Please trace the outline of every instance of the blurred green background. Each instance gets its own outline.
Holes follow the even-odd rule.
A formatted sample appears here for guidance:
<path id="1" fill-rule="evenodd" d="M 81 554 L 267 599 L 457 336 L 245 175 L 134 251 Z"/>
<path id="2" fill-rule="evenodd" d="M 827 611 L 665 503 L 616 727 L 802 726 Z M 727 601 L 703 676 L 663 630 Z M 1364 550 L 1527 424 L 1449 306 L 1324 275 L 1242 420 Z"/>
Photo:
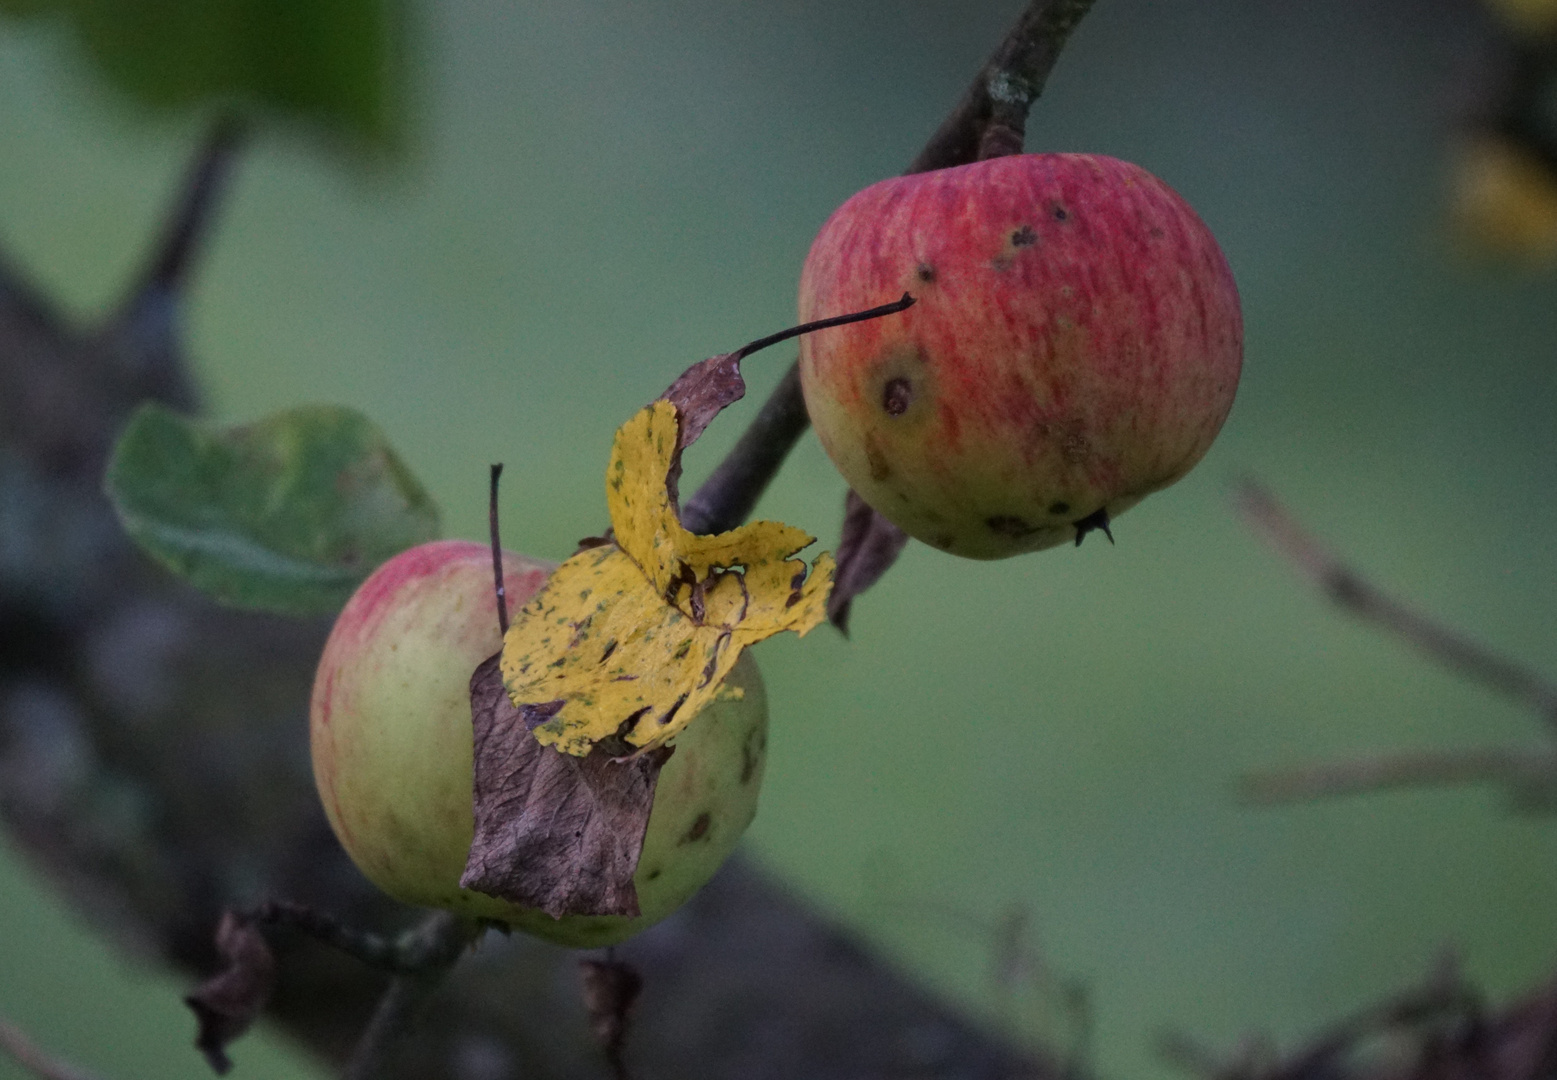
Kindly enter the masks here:
<path id="1" fill-rule="evenodd" d="M 1557 827 L 1510 814 L 1490 790 L 1424 790 L 1267 811 L 1234 806 L 1230 781 L 1245 769 L 1400 748 L 1445 748 L 1543 738 L 1532 719 L 1336 614 L 1254 539 L 1229 508 L 1231 482 L 1254 474 L 1381 584 L 1513 656 L 1557 674 L 1557 418 L 1557 279 L 1464 262 L 1449 243 L 1444 213 L 1446 132 L 1485 21 L 1471 0 L 1100 2 L 1075 36 L 1030 123 L 1029 148 L 1099 151 L 1137 161 L 1183 192 L 1224 243 L 1246 303 L 1247 359 L 1238 401 L 1219 441 L 1191 477 L 1118 521 L 1117 540 L 990 564 L 960 562 L 918 545 L 856 609 L 852 642 L 825 630 L 760 648 L 775 713 L 769 775 L 749 849 L 926 984 L 1025 1036 L 1068 1038 L 1065 1016 L 1036 993 L 998 989 L 1002 919 L 1022 911 L 1048 965 L 1092 990 L 1096 1065 L 1116 1080 L 1170 1076 L 1151 1043 L 1168 1026 L 1225 1046 L 1252 1029 L 1289 1040 L 1420 977 L 1448 946 L 1490 992 L 1506 995 L 1545 976 L 1557 960 Z M 824 217 L 854 190 L 901 169 L 948 109 L 1022 4 L 810 0 L 529 5 L 453 0 L 415 10 L 412 125 L 401 165 L 348 164 L 310 137 L 268 134 L 246 158 L 194 290 L 190 340 L 217 416 L 238 421 L 304 401 L 349 403 L 376 418 L 444 506 L 450 535 L 483 535 L 486 463 L 505 460 L 504 529 L 510 547 L 559 558 L 603 523 L 602 472 L 612 429 L 689 363 L 791 323 L 799 262 Z M 52 23 L 0 23 L 0 240 L 27 271 L 82 317 L 104 311 L 134 268 L 201 127 L 148 116 L 102 88 Z M 109 951 L 8 851 L 0 855 L 0 1010 L 51 1047 L 119 1078 L 206 1076 L 175 983 Z M 844 487 L 810 437 L 760 508 L 835 542 Z M 712 428 L 687 465 L 695 479 L 719 457 L 788 360 L 772 352 L 747 363 L 753 394 Z M 297 1055 L 263 1033 L 236 1047 L 241 1078 L 301 1075 Z"/>

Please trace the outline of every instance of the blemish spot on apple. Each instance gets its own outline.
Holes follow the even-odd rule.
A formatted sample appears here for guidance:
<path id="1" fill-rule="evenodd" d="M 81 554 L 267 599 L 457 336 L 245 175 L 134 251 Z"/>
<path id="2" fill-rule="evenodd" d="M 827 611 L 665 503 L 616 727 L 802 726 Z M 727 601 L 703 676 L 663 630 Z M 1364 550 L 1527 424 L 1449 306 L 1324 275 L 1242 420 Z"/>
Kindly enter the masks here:
<path id="1" fill-rule="evenodd" d="M 1019 247 L 1031 246 L 1036 243 L 1038 238 L 1034 229 L 1029 225 L 1024 225 L 1014 232 L 1011 237 L 1012 246 Z"/>
<path id="2" fill-rule="evenodd" d="M 709 834 L 711 822 L 711 815 L 708 811 L 704 811 L 698 815 L 679 843 L 683 845 L 703 839 Z"/>
<path id="3" fill-rule="evenodd" d="M 1069 212 L 1063 205 L 1055 205 L 1051 212 L 1052 216 L 1056 221 L 1063 222 L 1067 220 L 1070 216 Z"/>
<path id="4" fill-rule="evenodd" d="M 883 390 L 882 406 L 888 415 L 896 417 L 906 412 L 913 399 L 913 390 L 908 378 L 896 377 L 887 381 Z"/>
<path id="5" fill-rule="evenodd" d="M 1048 508 L 1048 513 L 1056 515 L 1062 515 L 1068 513 L 1070 509 L 1069 503 L 1061 499 L 1050 504 Z"/>
<path id="6" fill-rule="evenodd" d="M 920 263 L 916 270 L 916 276 L 919 281 L 926 284 L 933 283 L 936 278 L 936 271 L 934 267 L 927 263 Z"/>
<path id="7" fill-rule="evenodd" d="M 739 782 L 743 785 L 749 784 L 756 775 L 758 767 L 766 748 L 766 740 L 765 733 L 754 730 L 742 745 L 742 765 Z"/>
<path id="8" fill-rule="evenodd" d="M 892 475 L 892 469 L 876 439 L 876 432 L 867 432 L 864 441 L 864 448 L 867 458 L 868 466 L 871 477 L 877 481 L 885 481 Z"/>
<path id="9" fill-rule="evenodd" d="M 985 524 L 993 531 L 1015 539 L 1020 539 L 1037 531 L 1037 527 L 1031 525 L 1020 516 L 1012 515 L 994 515 L 986 518 Z"/>

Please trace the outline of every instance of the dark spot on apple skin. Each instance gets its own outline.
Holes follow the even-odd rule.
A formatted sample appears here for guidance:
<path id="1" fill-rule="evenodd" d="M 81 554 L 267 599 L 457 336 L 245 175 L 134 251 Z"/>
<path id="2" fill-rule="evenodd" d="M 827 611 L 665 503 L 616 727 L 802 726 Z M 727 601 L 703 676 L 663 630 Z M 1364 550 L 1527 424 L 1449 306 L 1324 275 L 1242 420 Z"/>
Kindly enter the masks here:
<path id="1" fill-rule="evenodd" d="M 1031 525 L 1021 517 L 1014 515 L 994 515 L 986 518 L 985 523 L 988 528 L 997 533 L 1016 539 L 1021 539 L 1037 531 L 1037 527 Z"/>
<path id="2" fill-rule="evenodd" d="M 1070 506 L 1068 502 L 1062 500 L 1051 503 L 1048 509 L 1049 514 L 1062 515 L 1069 512 Z"/>
<path id="3" fill-rule="evenodd" d="M 1037 242 L 1037 234 L 1031 225 L 1024 225 L 1013 233 L 1011 237 L 1012 246 L 1019 247 L 1031 246 Z"/>
<path id="4" fill-rule="evenodd" d="M 764 732 L 757 730 L 749 734 L 742 747 L 742 768 L 739 781 L 742 785 L 749 784 L 755 776 L 762 759 L 762 755 L 766 748 L 766 737 Z"/>
<path id="5" fill-rule="evenodd" d="M 878 482 L 885 482 L 892 474 L 892 468 L 879 444 L 874 431 L 866 431 L 863 445 L 871 478 Z"/>
<path id="6" fill-rule="evenodd" d="M 704 810 L 695 820 L 691 826 L 678 843 L 678 846 L 698 841 L 707 838 L 711 823 L 711 813 Z"/>
<path id="7" fill-rule="evenodd" d="M 916 276 L 920 282 L 927 284 L 932 283 L 936 280 L 937 273 L 934 267 L 927 263 L 920 263 L 917 267 L 916 272 Z"/>
<path id="8" fill-rule="evenodd" d="M 1057 205 L 1052 209 L 1052 215 L 1054 220 L 1064 222 L 1070 217 L 1069 213 L 1065 207 Z"/>
<path id="9" fill-rule="evenodd" d="M 889 416 L 900 416 L 907 411 L 913 399 L 913 389 L 908 379 L 896 376 L 886 383 L 883 390 L 882 407 Z"/>
<path id="10" fill-rule="evenodd" d="M 653 881 L 657 879 L 662 875 L 662 868 L 655 868 L 647 872 L 646 876 L 646 880 Z"/>
<path id="11" fill-rule="evenodd" d="M 945 551 L 951 551 L 955 543 L 955 536 L 950 534 L 944 534 L 931 539 L 932 546 Z"/>
<path id="12" fill-rule="evenodd" d="M 1149 231 L 1149 236 L 1153 239 L 1159 240 L 1164 238 L 1165 234 L 1164 230 L 1162 228 L 1153 226 Z"/>

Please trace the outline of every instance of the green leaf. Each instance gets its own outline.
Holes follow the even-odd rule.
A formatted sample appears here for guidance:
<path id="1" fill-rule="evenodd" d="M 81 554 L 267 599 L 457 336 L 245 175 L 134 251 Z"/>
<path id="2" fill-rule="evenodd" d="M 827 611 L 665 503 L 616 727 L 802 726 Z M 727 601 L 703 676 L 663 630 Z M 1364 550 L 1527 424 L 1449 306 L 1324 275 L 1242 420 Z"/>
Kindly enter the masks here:
<path id="1" fill-rule="evenodd" d="M 367 148 L 390 149 L 399 141 L 404 123 L 405 15 L 401 0 L 0 0 L 0 13 L 22 17 L 51 14 L 65 19 L 99 71 L 120 91 L 149 106 L 160 108 L 239 104 L 324 126 Z"/>
<path id="2" fill-rule="evenodd" d="M 249 425 L 213 430 L 156 403 L 139 407 L 116 445 L 105 475 L 105 489 L 131 538 L 160 562 L 221 601 L 236 606 L 297 615 L 322 614 L 337 610 L 371 571 L 397 552 L 436 537 L 439 529 L 438 509 L 374 424 L 358 412 L 341 407 L 313 406 L 289 410 Z"/>

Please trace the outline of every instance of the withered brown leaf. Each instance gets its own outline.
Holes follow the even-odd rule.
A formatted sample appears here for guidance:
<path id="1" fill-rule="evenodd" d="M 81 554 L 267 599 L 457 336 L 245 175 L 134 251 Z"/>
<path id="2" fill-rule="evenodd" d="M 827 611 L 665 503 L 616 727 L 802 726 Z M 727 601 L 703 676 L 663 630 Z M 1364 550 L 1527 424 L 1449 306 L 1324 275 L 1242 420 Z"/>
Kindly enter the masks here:
<path id="1" fill-rule="evenodd" d="M 846 635 L 853 599 L 873 586 L 896 561 L 909 539 L 905 532 L 877 512 L 851 489 L 847 494 L 844 520 L 836 557 L 837 565 L 834 576 L 834 586 L 827 603 L 828 619 Z"/>
<path id="2" fill-rule="evenodd" d="M 634 880 L 660 769 L 673 751 L 667 746 L 625 758 L 615 758 L 604 744 L 579 758 L 540 744 L 530 733 L 562 704 L 514 707 L 503 684 L 499 653 L 483 663 L 471 678 L 471 696 L 474 731 L 474 837 L 460 886 L 541 910 L 556 918 L 569 914 L 637 916 L 640 912 Z"/>
<path id="3" fill-rule="evenodd" d="M 196 1014 L 199 1027 L 196 1044 L 216 1073 L 224 1074 L 233 1066 L 225 1048 L 247 1031 L 266 1004 L 275 983 L 276 963 L 268 942 L 253 919 L 229 910 L 224 913 L 215 936 L 216 948 L 226 966 L 183 1000 Z"/>

